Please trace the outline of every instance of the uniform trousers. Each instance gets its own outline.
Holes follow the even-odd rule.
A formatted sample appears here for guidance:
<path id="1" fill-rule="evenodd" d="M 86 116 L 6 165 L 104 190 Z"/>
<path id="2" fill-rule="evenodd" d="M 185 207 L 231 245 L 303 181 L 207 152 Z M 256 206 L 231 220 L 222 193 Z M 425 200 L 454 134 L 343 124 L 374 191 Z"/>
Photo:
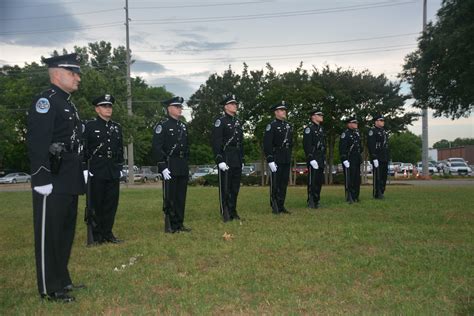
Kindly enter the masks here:
<path id="1" fill-rule="evenodd" d="M 38 289 L 40 294 L 51 294 L 55 292 L 63 292 L 65 286 L 71 285 L 72 281 L 67 267 L 75 234 L 76 221 L 77 217 L 78 196 L 69 194 L 55 194 L 53 193 L 46 197 L 33 190 L 33 207 L 34 223 L 35 253 L 37 277 Z"/>
<path id="2" fill-rule="evenodd" d="M 237 199 L 240 188 L 240 184 L 242 172 L 242 167 L 230 167 L 227 171 L 218 170 L 219 174 L 219 192 L 221 215 L 225 216 L 224 215 L 226 210 L 231 219 L 232 218 L 237 215 L 236 208 L 237 203 Z M 226 220 L 226 218 L 223 219 Z"/>
<path id="3" fill-rule="evenodd" d="M 185 211 L 185 206 L 188 180 L 188 176 L 174 176 L 171 173 L 171 180 L 163 180 L 163 209 L 165 214 L 169 215 L 170 223 L 172 230 L 177 230 L 183 227 Z"/>
<path id="4" fill-rule="evenodd" d="M 387 179 L 388 171 L 388 162 L 385 162 L 379 161 L 379 165 L 378 168 L 373 167 L 373 163 L 372 161 L 373 179 L 373 197 L 380 197 L 381 193 L 383 195 L 385 191 Z"/>
<path id="5" fill-rule="evenodd" d="M 276 172 L 271 172 L 270 187 L 270 202 L 272 209 L 272 213 L 279 213 L 285 211 L 284 203 L 285 203 L 287 188 L 289 179 L 290 163 L 278 163 Z"/>
<path id="6" fill-rule="evenodd" d="M 314 169 L 311 165 L 308 165 L 308 206 L 312 207 L 320 201 L 320 195 L 322 186 L 324 182 L 324 165 L 320 164 L 318 169 Z"/>
<path id="7" fill-rule="evenodd" d="M 114 223 L 119 199 L 120 179 L 102 179 L 92 175 L 91 180 L 91 200 L 93 208 L 95 212 L 95 219 L 97 226 L 93 229 L 94 240 L 100 240 L 101 237 L 108 238 L 113 236 L 112 230 Z"/>
<path id="8" fill-rule="evenodd" d="M 359 199 L 361 179 L 360 168 L 360 160 L 355 159 L 353 160 L 349 160 L 350 165 L 349 168 L 344 168 L 345 183 L 349 193 L 352 200 L 357 200 Z M 349 200 L 349 196 L 347 196 L 346 199 Z"/>

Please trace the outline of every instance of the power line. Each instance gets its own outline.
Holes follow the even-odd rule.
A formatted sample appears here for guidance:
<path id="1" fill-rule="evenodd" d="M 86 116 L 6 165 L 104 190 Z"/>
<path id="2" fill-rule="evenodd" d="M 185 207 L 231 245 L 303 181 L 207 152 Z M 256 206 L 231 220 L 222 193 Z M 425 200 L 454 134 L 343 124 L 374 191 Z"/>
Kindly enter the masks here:
<path id="1" fill-rule="evenodd" d="M 178 24 L 194 22 L 196 23 L 209 22 L 231 21 L 242 20 L 266 19 L 270 18 L 299 16 L 310 15 L 315 15 L 350 11 L 397 6 L 416 3 L 412 1 L 399 2 L 395 3 L 387 2 L 378 4 L 362 5 L 357 5 L 324 9 L 283 12 L 248 15 L 219 16 L 209 17 L 195 17 L 185 18 L 184 20 L 168 19 L 135 20 L 135 25 L 145 25 L 168 24 Z"/>
<path id="2" fill-rule="evenodd" d="M 79 27 L 71 28 L 60 28 L 48 29 L 33 31 L 8 32 L 6 32 L 0 33 L 0 37 L 1 36 L 22 35 L 29 34 L 52 33 L 53 32 L 65 32 L 77 30 L 82 30 L 100 28 L 104 28 L 118 26 L 124 24 L 121 22 L 110 22 L 112 23 L 107 23 L 92 25 Z"/>
<path id="3" fill-rule="evenodd" d="M 417 33 L 409 33 L 393 35 L 380 36 L 361 38 L 350 39 L 344 40 L 330 41 L 320 42 L 302 43 L 298 43 L 279 45 L 259 46 L 237 47 L 214 48 L 202 49 L 179 49 L 179 51 L 190 51 L 194 52 L 209 51 L 235 50 L 255 49 L 270 48 L 276 48 L 293 47 L 304 46 L 319 45 L 332 44 L 353 42 L 383 39 L 401 37 L 416 35 L 419 35 L 418 31 Z M 163 49 L 161 50 L 156 50 L 134 51 L 137 53 L 164 52 L 170 52 L 174 49 Z"/>
<path id="4" fill-rule="evenodd" d="M 262 0 L 260 1 L 236 2 L 230 3 L 221 3 L 199 4 L 182 5 L 164 6 L 158 6 L 136 7 L 129 8 L 133 10 L 138 9 L 166 9 L 183 8 L 204 7 L 210 7 L 227 6 L 246 5 L 250 4 L 267 3 L 272 2 L 268 0 Z"/>

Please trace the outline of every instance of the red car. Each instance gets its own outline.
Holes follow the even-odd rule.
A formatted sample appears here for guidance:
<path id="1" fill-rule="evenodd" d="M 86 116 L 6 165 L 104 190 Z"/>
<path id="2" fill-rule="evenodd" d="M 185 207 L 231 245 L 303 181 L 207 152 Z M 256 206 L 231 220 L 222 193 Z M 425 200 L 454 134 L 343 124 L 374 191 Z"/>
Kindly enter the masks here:
<path id="1" fill-rule="evenodd" d="M 306 163 L 296 163 L 296 166 L 292 168 L 292 172 L 298 174 L 306 174 L 308 173 L 308 169 Z"/>

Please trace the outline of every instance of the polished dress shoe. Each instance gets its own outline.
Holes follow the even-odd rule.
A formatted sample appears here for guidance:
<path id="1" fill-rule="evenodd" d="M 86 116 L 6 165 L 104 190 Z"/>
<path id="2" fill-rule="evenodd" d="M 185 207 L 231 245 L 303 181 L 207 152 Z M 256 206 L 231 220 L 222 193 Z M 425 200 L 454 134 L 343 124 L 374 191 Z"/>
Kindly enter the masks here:
<path id="1" fill-rule="evenodd" d="M 68 285 L 64 287 L 64 291 L 65 293 L 70 292 L 74 290 L 84 289 L 87 287 L 83 284 L 72 284 Z"/>
<path id="2" fill-rule="evenodd" d="M 69 303 L 75 301 L 75 298 L 63 292 L 52 292 L 54 293 L 46 294 L 48 295 L 42 294 L 41 297 L 43 299 L 47 299 L 45 300 L 56 302 Z"/>
<path id="3" fill-rule="evenodd" d="M 121 243 L 124 241 L 122 240 L 117 238 L 113 235 L 109 235 L 111 236 L 108 236 L 104 238 L 106 242 L 113 243 L 117 243 L 115 244 Z"/>

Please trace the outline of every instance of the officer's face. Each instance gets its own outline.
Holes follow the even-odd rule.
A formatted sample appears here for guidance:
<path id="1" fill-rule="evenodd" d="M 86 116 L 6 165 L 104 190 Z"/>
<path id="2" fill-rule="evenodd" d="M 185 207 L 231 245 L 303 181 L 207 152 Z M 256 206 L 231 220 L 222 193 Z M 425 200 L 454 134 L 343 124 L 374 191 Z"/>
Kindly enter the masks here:
<path id="1" fill-rule="evenodd" d="M 358 123 L 348 123 L 348 127 L 351 129 L 357 129 L 358 127 Z"/>
<path id="2" fill-rule="evenodd" d="M 380 128 L 384 127 L 384 120 L 376 120 L 375 122 L 375 126 Z"/>
<path id="3" fill-rule="evenodd" d="M 182 113 L 182 107 L 180 106 L 175 106 L 171 105 L 169 106 L 168 107 L 168 114 L 172 117 L 176 119 L 180 117 L 181 117 Z"/>
<path id="4" fill-rule="evenodd" d="M 226 104 L 224 108 L 226 112 L 230 115 L 235 115 L 237 111 L 238 107 L 238 104 L 233 102 L 231 103 Z"/>
<path id="5" fill-rule="evenodd" d="M 323 117 L 324 116 L 315 114 L 311 116 L 311 119 L 313 122 L 318 124 L 323 122 Z"/>
<path id="6" fill-rule="evenodd" d="M 103 119 L 107 121 L 111 119 L 112 114 L 113 110 L 112 105 L 106 104 L 102 105 L 100 105 L 95 107 L 95 110 L 98 115 Z"/>
<path id="7" fill-rule="evenodd" d="M 62 68 L 58 68 L 57 74 L 57 78 L 58 82 L 56 83 L 59 87 L 65 91 L 70 93 L 78 90 L 80 81 L 81 81 L 80 76 L 80 75 L 72 71 Z"/>
<path id="8" fill-rule="evenodd" d="M 275 116 L 276 118 L 281 120 L 286 119 L 286 114 L 287 114 L 285 109 L 278 109 L 276 110 L 275 111 Z"/>

